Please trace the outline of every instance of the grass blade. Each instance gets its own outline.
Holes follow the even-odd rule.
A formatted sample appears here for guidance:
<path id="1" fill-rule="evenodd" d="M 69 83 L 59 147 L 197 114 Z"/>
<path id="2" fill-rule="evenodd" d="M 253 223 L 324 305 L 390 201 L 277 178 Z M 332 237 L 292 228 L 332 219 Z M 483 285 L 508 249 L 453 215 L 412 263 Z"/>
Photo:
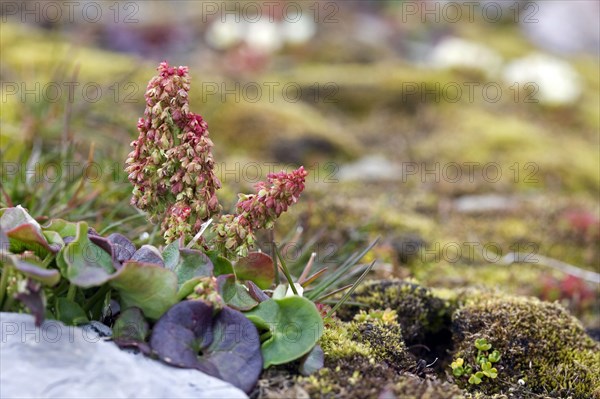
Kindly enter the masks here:
<path id="1" fill-rule="evenodd" d="M 356 281 L 350 289 L 344 295 L 334 306 L 326 315 L 325 318 L 329 317 L 342 305 L 347 301 L 350 296 L 362 282 L 366 277 L 373 267 L 376 261 L 373 261 L 365 271 Z"/>

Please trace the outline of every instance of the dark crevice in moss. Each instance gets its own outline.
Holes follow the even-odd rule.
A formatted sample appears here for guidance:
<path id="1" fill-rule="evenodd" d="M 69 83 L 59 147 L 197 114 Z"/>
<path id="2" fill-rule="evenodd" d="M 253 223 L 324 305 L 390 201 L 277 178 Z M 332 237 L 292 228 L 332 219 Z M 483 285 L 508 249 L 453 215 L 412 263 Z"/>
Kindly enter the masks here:
<path id="1" fill-rule="evenodd" d="M 364 303 L 371 309 L 390 309 L 397 312 L 402 336 L 409 352 L 416 357 L 419 371 L 424 364 L 430 366 L 438 375 L 443 376 L 445 368 L 451 361 L 450 354 L 453 350 L 453 341 L 451 328 L 452 320 L 452 314 L 456 308 L 453 304 L 435 296 L 430 290 L 417 284 L 400 280 L 369 281 L 354 293 L 350 302 Z M 349 305 L 338 311 L 340 318 L 347 320 L 351 320 L 361 307 Z"/>

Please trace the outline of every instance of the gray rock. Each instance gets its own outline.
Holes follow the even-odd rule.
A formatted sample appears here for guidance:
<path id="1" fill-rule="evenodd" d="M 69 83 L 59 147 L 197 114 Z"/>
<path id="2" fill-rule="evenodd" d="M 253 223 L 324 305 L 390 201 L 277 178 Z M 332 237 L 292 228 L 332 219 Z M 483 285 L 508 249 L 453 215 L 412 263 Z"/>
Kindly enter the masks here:
<path id="1" fill-rule="evenodd" d="M 68 326 L 56 321 L 45 321 L 40 328 L 35 328 L 33 316 L 24 314 L 0 313 L 0 398 L 247 398 L 242 391 L 225 382 L 195 370 L 174 368 L 143 356 L 122 351 L 111 342 L 106 342 L 94 330 Z"/>
<path id="2" fill-rule="evenodd" d="M 518 207 L 519 202 L 516 198 L 493 194 L 484 194 L 482 195 L 468 195 L 457 198 L 454 202 L 454 209 L 461 213 L 479 213 L 502 212 L 512 211 Z"/>
<path id="3" fill-rule="evenodd" d="M 339 175 L 340 179 L 344 181 L 366 181 L 375 182 L 400 180 L 402 177 L 402 168 L 396 164 L 379 155 L 370 155 L 364 157 L 353 163 L 344 165 L 340 168 Z"/>

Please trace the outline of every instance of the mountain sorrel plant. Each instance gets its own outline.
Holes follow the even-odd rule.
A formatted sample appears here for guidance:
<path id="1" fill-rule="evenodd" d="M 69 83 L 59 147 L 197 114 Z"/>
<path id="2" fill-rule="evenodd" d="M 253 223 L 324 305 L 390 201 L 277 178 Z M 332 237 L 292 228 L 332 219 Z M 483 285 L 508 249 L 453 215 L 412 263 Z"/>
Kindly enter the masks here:
<path id="1" fill-rule="evenodd" d="M 148 244 L 139 247 L 118 232 L 104 237 L 83 221 L 75 223 L 53 218 L 42 225 L 20 205 L 0 209 L 0 310 L 17 312 L 29 311 L 38 325 L 46 318 L 57 319 L 69 325 L 80 325 L 96 319 L 113 328 L 113 342 L 122 347 L 134 347 L 169 364 L 180 367 L 195 368 L 227 381 L 248 392 L 253 388 L 263 368 L 299 360 L 299 372 L 309 373 L 322 367 L 324 353 L 317 344 L 324 329 L 323 317 L 330 317 L 364 279 L 373 266 L 356 265 L 374 243 L 362 252 L 353 254 L 330 274 L 325 267 L 311 273 L 314 262 L 314 253 L 297 279 L 292 276 L 277 246 L 273 248 L 274 257 L 252 250 L 255 230 L 273 228 L 275 220 L 297 200 L 303 190 L 307 173 L 302 167 L 290 173 L 269 174 L 266 182 L 257 183 L 254 194 L 240 194 L 234 214 L 222 214 L 216 194 L 221 185 L 214 173 L 214 162 L 206 122 L 198 115 L 190 112 L 188 102 L 189 80 L 187 67 L 172 68 L 165 62 L 158 67 L 159 74 L 147 85 L 145 116 L 138 122 L 139 135 L 127 160 L 127 171 L 134 186 L 132 204 L 147 212 L 150 221 L 161 224 L 167 246 L 161 249 Z M 326 305 L 334 295 L 346 291 L 344 296 L 330 308 Z M 360 274 L 353 284 L 341 285 Z M 213 217 L 217 222 L 206 229 Z"/>
<path id="2" fill-rule="evenodd" d="M 132 204 L 148 213 L 149 220 L 154 223 L 160 223 L 167 244 L 182 237 L 187 241 L 193 237 L 207 220 L 222 210 L 215 192 L 222 186 L 214 173 L 213 144 L 209 137 L 206 123 L 200 115 L 190 112 L 188 100 L 190 81 L 187 67 L 171 67 L 164 61 L 158 68 L 159 74 L 150 80 L 145 94 L 146 104 L 144 115 L 138 122 L 139 138 L 132 143 L 133 149 L 126 162 L 130 180 L 134 186 Z M 271 229 L 275 220 L 292 204 L 296 202 L 304 187 L 304 183 L 307 172 L 301 167 L 291 173 L 268 174 L 268 183 L 262 182 L 256 184 L 256 194 L 240 194 L 235 215 L 222 215 L 211 229 L 214 234 L 213 245 L 223 252 L 228 252 L 243 256 L 255 245 L 254 231 L 258 229 Z"/>

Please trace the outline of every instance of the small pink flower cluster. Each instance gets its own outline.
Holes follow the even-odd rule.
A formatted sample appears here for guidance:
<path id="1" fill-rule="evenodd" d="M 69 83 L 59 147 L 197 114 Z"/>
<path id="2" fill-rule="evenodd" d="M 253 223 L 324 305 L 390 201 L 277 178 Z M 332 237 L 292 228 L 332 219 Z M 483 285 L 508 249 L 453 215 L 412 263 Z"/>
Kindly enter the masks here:
<path id="1" fill-rule="evenodd" d="M 241 195 L 236 208 L 238 214 L 243 216 L 249 221 L 250 225 L 253 229 L 272 228 L 275 220 L 293 204 L 297 202 L 299 196 L 305 187 L 305 179 L 308 173 L 303 167 L 288 173 L 283 172 L 276 173 L 272 173 L 267 176 L 267 182 L 260 182 L 255 185 L 256 194 L 245 195 Z"/>
<path id="2" fill-rule="evenodd" d="M 241 194 L 236 207 L 237 215 L 223 215 L 213 229 L 216 234 L 217 244 L 221 246 L 221 250 L 234 251 L 240 256 L 245 256 L 250 248 L 254 245 L 255 240 L 254 231 L 260 229 L 273 229 L 274 221 L 293 204 L 297 201 L 299 196 L 304 189 L 304 185 L 307 171 L 301 167 L 289 173 L 284 172 L 269 174 L 267 182 L 260 182 L 255 185 L 256 194 Z"/>
<path id="3" fill-rule="evenodd" d="M 156 223 L 161 221 L 165 239 L 169 242 L 198 229 L 203 222 L 222 210 L 215 193 L 222 185 L 214 173 L 214 161 L 212 155 L 212 142 L 208 136 L 207 124 L 200 116 L 189 111 L 188 96 L 190 81 L 187 67 L 171 67 L 164 61 L 158 68 L 159 74 L 150 80 L 145 94 L 146 104 L 144 115 L 138 122 L 139 138 L 132 143 L 133 149 L 126 162 L 128 177 L 134 186 L 132 204 L 140 209 L 148 212 L 151 222 Z"/>

